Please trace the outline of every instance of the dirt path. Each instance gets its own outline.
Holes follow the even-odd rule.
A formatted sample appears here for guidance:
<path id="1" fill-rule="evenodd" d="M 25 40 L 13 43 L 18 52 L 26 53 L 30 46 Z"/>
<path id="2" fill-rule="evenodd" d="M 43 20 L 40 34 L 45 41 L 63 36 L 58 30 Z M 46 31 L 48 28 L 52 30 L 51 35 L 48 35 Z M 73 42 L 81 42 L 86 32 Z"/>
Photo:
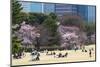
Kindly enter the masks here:
<path id="1" fill-rule="evenodd" d="M 46 55 L 46 53 L 40 53 L 41 56 L 40 56 L 40 61 L 31 61 L 32 58 L 31 57 L 30 53 L 26 53 L 26 56 L 24 58 L 21 59 L 14 59 L 12 58 L 12 65 L 27 65 L 27 64 L 46 64 L 46 63 L 60 63 L 60 62 L 78 62 L 78 61 L 94 61 L 95 60 L 95 45 L 85 46 L 86 49 L 87 50 L 87 52 L 82 52 L 82 50 L 78 50 L 75 52 L 75 50 L 63 50 L 63 51 L 58 51 L 56 50 L 56 51 L 54 51 L 54 52 L 56 52 L 56 54 L 57 54 L 61 52 L 62 54 L 65 54 L 66 52 L 68 52 L 68 56 L 63 58 L 56 58 L 53 55 L 49 55 L 50 56 Z M 94 50 L 92 51 L 92 57 L 89 57 L 89 49 L 93 48 Z M 53 51 L 52 52 L 53 52 Z"/>

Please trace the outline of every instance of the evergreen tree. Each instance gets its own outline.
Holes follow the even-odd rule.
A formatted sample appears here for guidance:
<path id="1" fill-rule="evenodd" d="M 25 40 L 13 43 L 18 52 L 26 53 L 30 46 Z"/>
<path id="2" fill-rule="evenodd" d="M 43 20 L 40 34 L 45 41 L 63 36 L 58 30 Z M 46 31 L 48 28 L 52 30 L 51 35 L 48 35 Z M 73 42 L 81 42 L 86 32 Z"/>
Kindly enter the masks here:
<path id="1" fill-rule="evenodd" d="M 21 22 L 20 20 L 21 16 L 20 18 L 20 13 L 22 9 L 21 4 L 16 0 L 12 0 L 12 24 L 19 24 Z"/>
<path id="2" fill-rule="evenodd" d="M 12 52 L 14 55 L 15 57 L 15 54 L 19 52 L 21 48 L 21 41 L 15 36 L 13 37 L 12 38 Z"/>
<path id="3" fill-rule="evenodd" d="M 55 20 L 50 17 L 48 17 L 43 23 L 44 27 L 46 27 L 51 33 L 51 35 L 56 35 L 57 27 L 58 27 Z"/>
<path id="4" fill-rule="evenodd" d="M 49 17 L 43 22 L 43 26 L 48 30 L 48 34 L 46 35 L 48 35 L 48 39 L 49 45 L 59 45 L 58 41 L 59 41 L 57 30 L 57 26 L 58 27 L 56 23 L 56 19 L 55 21 L 51 16 Z"/>
<path id="5" fill-rule="evenodd" d="M 49 16 L 51 16 L 52 19 L 57 20 L 57 15 L 54 13 L 50 13 Z"/>

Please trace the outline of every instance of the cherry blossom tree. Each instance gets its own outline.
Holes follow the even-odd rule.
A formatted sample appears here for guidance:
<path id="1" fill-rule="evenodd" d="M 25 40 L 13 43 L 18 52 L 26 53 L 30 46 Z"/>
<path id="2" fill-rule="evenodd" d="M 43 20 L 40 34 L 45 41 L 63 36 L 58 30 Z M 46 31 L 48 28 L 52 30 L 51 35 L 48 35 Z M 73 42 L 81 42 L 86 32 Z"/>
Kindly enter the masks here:
<path id="1" fill-rule="evenodd" d="M 30 47 L 33 45 L 34 47 L 33 43 L 34 44 L 37 42 L 35 40 L 37 36 L 37 31 L 38 31 L 36 27 L 35 26 L 31 26 L 31 25 L 25 23 L 25 21 L 22 22 L 24 23 L 22 23 L 20 28 L 16 34 L 18 37 L 18 38 L 22 39 L 22 42 L 23 46 L 27 47 L 31 46 Z"/>

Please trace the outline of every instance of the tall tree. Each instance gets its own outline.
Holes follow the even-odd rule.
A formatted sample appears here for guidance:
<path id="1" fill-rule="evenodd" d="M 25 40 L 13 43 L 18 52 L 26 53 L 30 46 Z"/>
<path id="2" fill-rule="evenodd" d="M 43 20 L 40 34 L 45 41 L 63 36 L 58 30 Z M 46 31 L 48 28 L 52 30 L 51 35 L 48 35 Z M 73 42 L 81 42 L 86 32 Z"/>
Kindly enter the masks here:
<path id="1" fill-rule="evenodd" d="M 51 32 L 53 32 L 50 34 L 54 35 L 55 34 L 56 36 L 57 27 L 58 27 L 55 20 L 50 17 L 48 17 L 43 23 L 44 27 L 45 27 Z"/>
<path id="2" fill-rule="evenodd" d="M 58 39 L 57 27 L 58 27 L 56 23 L 56 19 L 55 21 L 51 16 L 49 17 L 43 22 L 43 26 L 47 29 L 48 34 L 45 35 L 49 37 L 48 38 L 49 45 L 58 45 L 58 41 L 59 37 Z"/>
<path id="3" fill-rule="evenodd" d="M 20 17 L 21 19 L 20 14 L 20 13 L 22 9 L 21 4 L 16 0 L 12 0 L 12 24 L 14 24 L 18 23 L 16 24 L 20 23 Z"/>
<path id="4" fill-rule="evenodd" d="M 28 16 L 28 22 L 31 24 L 37 23 L 38 24 L 42 24 L 42 23 L 48 16 L 44 14 L 40 13 L 29 13 Z"/>
<path id="5" fill-rule="evenodd" d="M 50 13 L 49 16 L 51 16 L 52 19 L 57 20 L 57 15 L 54 13 Z"/>
<path id="6" fill-rule="evenodd" d="M 15 36 L 13 37 L 12 38 L 12 52 L 14 55 L 14 56 L 20 51 L 21 47 L 21 41 Z"/>

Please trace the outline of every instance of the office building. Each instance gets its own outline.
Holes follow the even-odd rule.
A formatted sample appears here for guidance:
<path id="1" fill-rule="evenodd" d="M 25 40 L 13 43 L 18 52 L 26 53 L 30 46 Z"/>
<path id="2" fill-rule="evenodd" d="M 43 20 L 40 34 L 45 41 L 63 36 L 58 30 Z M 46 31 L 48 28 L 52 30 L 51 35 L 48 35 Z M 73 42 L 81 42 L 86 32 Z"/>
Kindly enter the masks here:
<path id="1" fill-rule="evenodd" d="M 22 4 L 23 10 L 21 11 L 26 12 L 30 12 L 39 13 L 43 13 L 47 14 L 51 13 L 51 12 L 56 14 L 57 16 L 70 15 L 78 15 L 82 17 L 85 21 L 90 22 L 95 22 L 95 6 L 82 5 L 78 5 L 66 4 L 59 4 L 55 3 L 57 4 L 53 3 L 44 3 L 36 2 L 22 1 L 18 1 Z"/>

